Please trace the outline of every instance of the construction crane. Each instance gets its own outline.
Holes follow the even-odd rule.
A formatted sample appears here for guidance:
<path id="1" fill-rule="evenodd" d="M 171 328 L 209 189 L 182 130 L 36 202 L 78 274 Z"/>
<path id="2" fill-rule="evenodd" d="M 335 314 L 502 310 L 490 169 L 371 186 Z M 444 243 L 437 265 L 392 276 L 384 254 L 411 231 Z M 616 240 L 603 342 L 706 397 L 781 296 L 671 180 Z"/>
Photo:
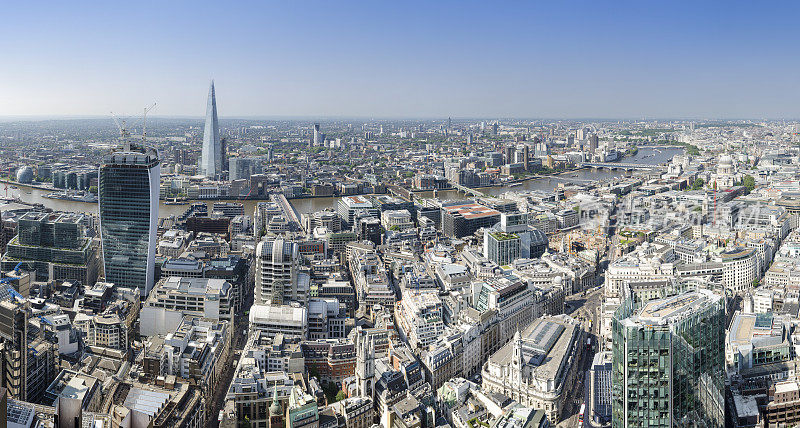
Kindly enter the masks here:
<path id="1" fill-rule="evenodd" d="M 123 141 L 124 151 L 130 151 L 130 129 L 138 125 L 139 121 L 136 122 L 129 126 L 127 124 L 125 118 L 119 118 L 114 112 L 110 112 L 111 116 L 120 132 L 120 136 Z M 143 125 L 142 134 L 142 144 L 146 143 L 146 115 L 157 105 L 154 102 L 152 105 L 143 109 L 143 114 L 141 120 Z"/>
<path id="2" fill-rule="evenodd" d="M 154 108 L 155 108 L 157 103 L 153 103 L 150 107 L 145 107 L 143 110 L 142 120 L 143 124 L 142 137 L 142 143 L 146 145 L 146 119 L 148 112 L 149 112 Z"/>
<path id="3" fill-rule="evenodd" d="M 120 119 L 117 115 L 110 111 L 110 113 L 120 133 L 120 138 L 122 139 L 125 151 L 130 151 L 130 145 L 129 138 L 130 134 L 127 127 L 126 123 L 126 119 Z"/>

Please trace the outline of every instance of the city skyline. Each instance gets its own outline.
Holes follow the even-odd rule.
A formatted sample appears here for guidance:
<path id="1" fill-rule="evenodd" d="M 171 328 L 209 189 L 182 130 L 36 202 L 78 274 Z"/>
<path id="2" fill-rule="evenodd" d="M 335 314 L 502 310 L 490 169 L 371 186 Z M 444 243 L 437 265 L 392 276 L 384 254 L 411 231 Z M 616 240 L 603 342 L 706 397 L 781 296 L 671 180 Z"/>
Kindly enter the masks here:
<path id="1" fill-rule="evenodd" d="M 790 54 L 797 32 L 790 23 L 794 4 L 747 5 L 740 4 L 649 7 L 633 3 L 618 3 L 612 6 L 578 2 L 567 5 L 516 5 L 504 8 L 472 4 L 442 4 L 368 5 L 346 8 L 316 2 L 313 7 L 289 4 L 247 5 L 185 9 L 178 4 L 164 5 L 154 14 L 151 6 L 101 5 L 80 10 L 58 7 L 39 10 L 17 5 L 8 10 L 10 25 L 1 30 L 2 39 L 15 41 L 8 48 L 9 67 L 0 73 L 5 102 L 0 102 L 0 116 L 106 116 L 108 111 L 136 111 L 139 106 L 158 101 L 157 115 L 202 117 L 203 88 L 214 78 L 225 95 L 219 106 L 225 117 L 362 117 L 385 118 L 438 117 L 589 118 L 797 118 L 800 112 L 794 101 L 800 93 L 791 70 L 797 62 Z M 205 24 L 218 26 L 222 31 L 200 32 Z"/>
<path id="2" fill-rule="evenodd" d="M 91 2 L 5 5 L 0 35 L 0 322 L 0 427 L 203 428 L 635 428 L 755 428 L 800 426 L 800 111 L 796 48 L 800 4 L 727 2 L 479 2 L 444 0 L 436 2 Z"/>

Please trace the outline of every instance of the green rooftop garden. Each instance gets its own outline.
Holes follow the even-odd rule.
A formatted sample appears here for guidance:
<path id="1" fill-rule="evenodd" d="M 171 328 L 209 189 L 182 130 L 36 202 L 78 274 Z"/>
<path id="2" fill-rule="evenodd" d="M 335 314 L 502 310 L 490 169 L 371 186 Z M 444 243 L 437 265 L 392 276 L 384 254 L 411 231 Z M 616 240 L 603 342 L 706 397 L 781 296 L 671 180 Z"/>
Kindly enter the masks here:
<path id="1" fill-rule="evenodd" d="M 515 239 L 518 239 L 518 236 L 514 234 L 501 232 L 493 232 L 489 234 L 498 241 L 503 241 Z"/>

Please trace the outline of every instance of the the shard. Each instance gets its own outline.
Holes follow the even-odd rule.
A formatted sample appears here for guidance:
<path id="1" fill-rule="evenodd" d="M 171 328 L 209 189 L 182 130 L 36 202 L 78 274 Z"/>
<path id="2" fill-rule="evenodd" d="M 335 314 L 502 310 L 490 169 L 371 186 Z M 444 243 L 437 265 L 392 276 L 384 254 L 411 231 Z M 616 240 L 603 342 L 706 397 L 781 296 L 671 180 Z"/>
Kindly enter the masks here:
<path id="1" fill-rule="evenodd" d="M 214 179 L 222 172 L 223 153 L 220 140 L 218 118 L 216 104 L 214 83 L 212 79 L 208 97 L 206 115 L 200 166 L 200 172 L 207 177 Z"/>

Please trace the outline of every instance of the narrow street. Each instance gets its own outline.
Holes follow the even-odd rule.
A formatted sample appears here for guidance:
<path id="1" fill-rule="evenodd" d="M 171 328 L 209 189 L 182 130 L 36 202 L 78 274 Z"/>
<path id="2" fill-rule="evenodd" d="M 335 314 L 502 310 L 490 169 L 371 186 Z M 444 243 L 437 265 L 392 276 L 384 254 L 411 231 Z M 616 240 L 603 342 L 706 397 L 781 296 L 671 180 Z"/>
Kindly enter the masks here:
<path id="1" fill-rule="evenodd" d="M 580 322 L 584 329 L 583 342 L 580 346 L 585 346 L 587 337 L 592 339 L 592 347 L 583 351 L 577 364 L 575 376 L 574 392 L 567 394 L 568 398 L 564 405 L 564 414 L 569 414 L 568 418 L 556 425 L 562 428 L 578 427 L 578 415 L 581 405 L 585 402 L 587 394 L 587 374 L 597 349 L 599 328 L 598 310 L 602 301 L 603 287 L 599 286 L 589 290 L 585 295 L 579 294 L 572 296 L 565 301 L 565 312 Z"/>
<path id="2" fill-rule="evenodd" d="M 207 426 L 216 428 L 219 424 L 218 418 L 220 410 L 223 409 L 226 395 L 235 371 L 235 366 L 241 356 L 241 352 L 246 344 L 246 331 L 248 324 L 248 319 L 244 316 L 237 317 L 235 333 L 231 344 L 232 348 L 229 360 L 226 363 L 225 369 L 221 378 L 219 384 L 225 386 L 217 389 L 213 397 L 207 401 L 207 417 L 208 421 Z"/>

